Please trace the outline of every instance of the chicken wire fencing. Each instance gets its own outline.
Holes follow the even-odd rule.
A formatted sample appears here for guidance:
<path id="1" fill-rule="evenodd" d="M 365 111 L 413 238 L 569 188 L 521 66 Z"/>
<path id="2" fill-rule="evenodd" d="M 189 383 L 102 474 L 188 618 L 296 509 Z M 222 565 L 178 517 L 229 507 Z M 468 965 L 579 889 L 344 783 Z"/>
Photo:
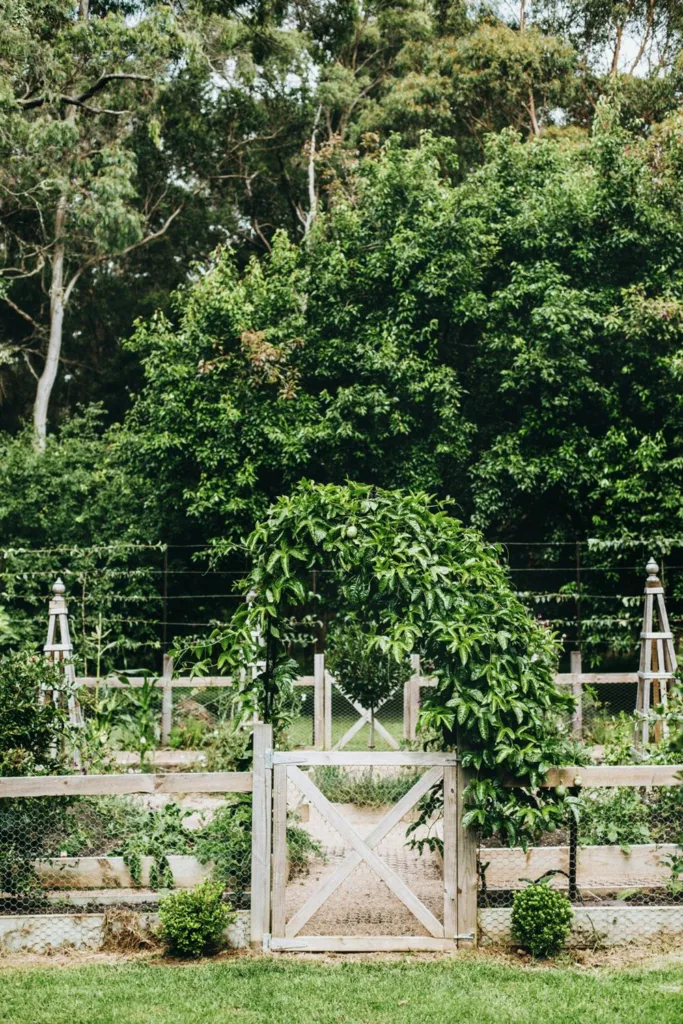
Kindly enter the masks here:
<path id="1" fill-rule="evenodd" d="M 167 894 L 192 887 L 207 878 L 222 884 L 225 899 L 237 913 L 237 922 L 249 906 L 251 859 L 251 794 L 197 793 L 183 795 L 150 794 L 74 796 L 0 797 L 0 952 L 44 952 L 65 947 L 96 949 L 106 946 L 140 948 L 152 942 L 157 925 L 159 901 Z"/>
<path id="2" fill-rule="evenodd" d="M 525 849 L 505 847 L 497 835 L 480 841 L 478 852 L 478 903 L 479 943 L 507 945 L 515 942 L 510 923 L 514 896 L 530 883 L 543 880 L 569 897 L 574 913 L 569 945 L 595 947 L 630 943 L 641 944 L 680 937 L 683 932 L 683 785 L 650 787 L 619 786 L 581 789 L 577 798 L 575 817 L 569 814 L 563 828 L 545 834 L 540 845 Z"/>

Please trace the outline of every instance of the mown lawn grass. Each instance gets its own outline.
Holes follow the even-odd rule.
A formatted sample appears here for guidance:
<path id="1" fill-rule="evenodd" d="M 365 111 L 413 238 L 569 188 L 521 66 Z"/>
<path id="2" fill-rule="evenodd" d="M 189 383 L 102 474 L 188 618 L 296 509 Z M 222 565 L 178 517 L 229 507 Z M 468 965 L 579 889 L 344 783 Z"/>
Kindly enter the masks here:
<path id="1" fill-rule="evenodd" d="M 245 959 L 184 965 L 141 963 L 54 968 L 8 969 L 0 970 L 0 1021 L 15 1024 L 222 1024 L 467 1024 L 683 1024 L 683 969 L 582 972 L 560 969 L 541 970 L 472 961 L 318 963 L 260 959 Z"/>

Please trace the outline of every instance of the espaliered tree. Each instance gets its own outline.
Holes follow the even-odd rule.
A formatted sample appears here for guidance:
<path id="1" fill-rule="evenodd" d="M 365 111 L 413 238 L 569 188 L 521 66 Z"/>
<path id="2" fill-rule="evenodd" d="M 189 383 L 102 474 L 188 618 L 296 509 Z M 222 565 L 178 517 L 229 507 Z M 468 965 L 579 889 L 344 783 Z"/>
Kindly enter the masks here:
<path id="1" fill-rule="evenodd" d="M 370 713 L 368 746 L 372 749 L 375 745 L 375 714 L 377 709 L 402 687 L 412 673 L 407 657 L 399 660 L 379 648 L 376 638 L 376 628 L 374 623 L 368 623 L 363 615 L 361 625 L 350 615 L 347 622 L 342 621 L 337 628 L 332 630 L 328 638 L 327 663 L 342 693 L 349 699 L 357 702 Z"/>
<path id="2" fill-rule="evenodd" d="M 556 721 L 571 707 L 572 699 L 558 692 L 552 680 L 559 648 L 553 635 L 531 617 L 515 595 L 494 548 L 453 516 L 449 505 L 421 492 L 388 491 L 360 484 L 322 485 L 303 480 L 289 495 L 278 498 L 245 543 L 252 566 L 242 584 L 248 597 L 227 625 L 195 648 L 196 655 L 235 672 L 245 663 L 263 664 L 243 690 L 244 710 L 258 709 L 265 720 L 276 724 L 279 707 L 288 701 L 290 645 L 306 613 L 314 618 L 343 611 L 377 624 L 369 645 L 399 663 L 417 649 L 434 665 L 438 681 L 422 711 L 423 723 L 436 732 L 440 746 L 460 748 L 464 765 L 474 770 L 465 823 L 479 825 L 487 835 L 499 830 L 509 843 L 525 842 L 560 821 L 564 812 L 557 797 L 537 788 L 548 767 L 569 755 Z M 317 571 L 315 593 L 310 584 L 312 571 Z M 517 787 L 503 784 L 512 777 Z"/>

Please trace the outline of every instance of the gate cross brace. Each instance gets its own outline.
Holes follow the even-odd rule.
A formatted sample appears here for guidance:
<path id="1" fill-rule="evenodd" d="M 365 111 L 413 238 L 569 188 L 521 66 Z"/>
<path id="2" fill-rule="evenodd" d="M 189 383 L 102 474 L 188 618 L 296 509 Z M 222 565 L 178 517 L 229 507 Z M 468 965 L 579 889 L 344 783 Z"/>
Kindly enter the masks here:
<path id="1" fill-rule="evenodd" d="M 363 860 L 411 912 L 433 937 L 444 938 L 444 927 L 432 913 L 393 870 L 374 853 L 374 848 L 426 792 L 442 778 L 443 768 L 436 766 L 427 771 L 410 790 L 375 827 L 367 839 L 363 840 L 356 831 L 341 815 L 300 768 L 290 764 L 289 769 L 291 781 L 304 793 L 342 838 L 348 842 L 352 850 L 335 872 L 292 918 L 285 928 L 285 936 L 294 937 L 317 910 Z"/>

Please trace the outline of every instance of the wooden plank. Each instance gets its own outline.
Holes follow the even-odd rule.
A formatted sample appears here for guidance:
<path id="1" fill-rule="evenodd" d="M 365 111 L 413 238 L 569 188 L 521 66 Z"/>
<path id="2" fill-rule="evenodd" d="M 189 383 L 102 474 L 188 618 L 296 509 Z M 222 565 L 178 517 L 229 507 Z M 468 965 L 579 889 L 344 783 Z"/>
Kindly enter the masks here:
<path id="1" fill-rule="evenodd" d="M 638 683 L 638 673 L 598 673 L 582 673 L 580 677 L 581 685 Z M 574 675 L 571 673 L 556 673 L 554 677 L 556 684 L 570 686 L 574 681 Z"/>
<path id="2" fill-rule="evenodd" d="M 436 765 L 454 765 L 458 763 L 458 753 L 451 753 L 420 751 L 396 751 L 382 752 L 360 751 L 274 751 L 272 763 L 305 766 L 331 765 L 348 766 L 403 766 L 430 767 Z"/>
<path id="3" fill-rule="evenodd" d="M 232 677 L 205 676 L 201 677 L 178 677 L 168 682 L 164 677 L 122 676 L 110 676 L 102 678 L 94 677 L 76 677 L 75 681 L 76 685 L 91 688 L 98 686 L 106 686 L 110 688 L 141 688 L 147 681 L 152 681 L 155 687 L 163 688 L 169 685 L 173 688 L 190 688 L 194 689 L 209 688 L 227 688 L 233 685 Z"/>
<path id="4" fill-rule="evenodd" d="M 303 676 L 296 678 L 293 682 L 294 686 L 315 686 L 315 676 L 311 675 L 307 676 Z"/>
<path id="5" fill-rule="evenodd" d="M 172 726 L 173 708 L 173 691 L 170 685 L 173 675 L 173 658 L 166 654 L 163 654 L 163 683 L 161 733 L 162 745 L 168 745 Z"/>
<path id="6" fill-rule="evenodd" d="M 397 897 L 413 914 L 430 934 L 437 937 L 443 937 L 443 926 L 432 913 L 386 863 L 382 861 L 305 774 L 297 766 L 293 765 L 289 769 L 291 781 L 298 786 L 330 824 L 350 846 L 368 865 Z"/>
<path id="7" fill-rule="evenodd" d="M 265 753 L 272 748 L 272 726 L 257 723 L 254 728 L 253 743 L 253 779 L 252 824 L 251 893 L 251 946 L 260 949 L 269 930 L 270 920 L 270 869 L 271 851 L 268 839 L 271 814 L 271 806 L 269 800 L 268 776 L 272 774 L 266 767 Z"/>
<path id="8" fill-rule="evenodd" d="M 674 844 L 640 844 L 629 847 L 627 852 L 617 846 L 601 846 L 579 847 L 577 851 L 577 884 L 581 887 L 602 891 L 621 888 L 661 886 L 671 876 L 671 868 L 661 862 L 676 852 L 677 848 Z M 551 870 L 568 872 L 569 846 L 531 847 L 526 851 L 520 848 L 481 848 L 479 852 L 480 860 L 485 869 L 487 889 L 521 889 L 527 884 L 523 879 L 536 878 Z M 565 889 L 569 883 L 566 876 L 559 874 L 551 878 L 550 885 Z"/>
<path id="9" fill-rule="evenodd" d="M 273 771 L 273 812 L 272 835 L 272 868 L 271 931 L 272 936 L 284 937 L 286 920 L 285 907 L 287 873 L 287 842 L 286 835 L 287 813 L 287 765 L 277 765 Z"/>
<path id="10" fill-rule="evenodd" d="M 426 793 L 441 780 L 443 770 L 439 767 L 434 767 L 427 771 L 380 821 L 366 838 L 365 842 L 373 850 Z M 286 927 L 285 934 L 293 938 L 361 862 L 362 858 L 357 852 L 351 851 L 338 868 L 292 917 Z"/>
<path id="11" fill-rule="evenodd" d="M 25 777 L 0 778 L 0 798 L 14 798 L 69 795 L 74 796 L 145 793 L 150 794 L 159 793 L 163 794 L 252 792 L 252 772 L 197 773 L 187 772 L 159 775 L 145 774 Z"/>
<path id="12" fill-rule="evenodd" d="M 344 953 L 381 952 L 398 952 L 421 951 L 429 952 L 452 951 L 456 949 L 456 942 L 444 938 L 428 936 L 299 936 L 295 938 L 271 938 L 270 949 L 274 951 L 307 952 L 313 953 L 330 952 Z"/>
<path id="13" fill-rule="evenodd" d="M 683 765 L 637 765 L 615 766 L 602 765 L 602 766 L 551 768 L 541 786 L 550 787 L 562 784 L 566 786 L 601 787 L 633 786 L 639 787 L 675 786 L 681 784 L 682 780 L 678 773 L 683 773 Z M 506 785 L 517 785 L 513 780 L 506 780 Z"/>
<path id="14" fill-rule="evenodd" d="M 458 854 L 458 828 L 457 767 L 449 766 L 443 769 L 443 858 L 444 908 L 444 933 L 447 938 L 451 938 L 458 932 L 458 916 L 457 912 L 458 894 L 457 862 Z"/>
<path id="15" fill-rule="evenodd" d="M 410 725 L 409 738 L 410 741 L 415 741 L 417 734 L 417 728 L 420 705 L 420 678 L 421 666 L 419 653 L 411 655 L 411 663 L 413 671 L 409 681 L 410 687 L 410 702 L 409 721 Z"/>
<path id="16" fill-rule="evenodd" d="M 477 896 L 478 884 L 477 861 L 477 835 L 475 830 L 463 827 L 462 820 L 466 810 L 464 794 L 471 775 L 458 764 L 457 773 L 457 927 L 458 948 L 476 945 L 477 937 Z"/>

